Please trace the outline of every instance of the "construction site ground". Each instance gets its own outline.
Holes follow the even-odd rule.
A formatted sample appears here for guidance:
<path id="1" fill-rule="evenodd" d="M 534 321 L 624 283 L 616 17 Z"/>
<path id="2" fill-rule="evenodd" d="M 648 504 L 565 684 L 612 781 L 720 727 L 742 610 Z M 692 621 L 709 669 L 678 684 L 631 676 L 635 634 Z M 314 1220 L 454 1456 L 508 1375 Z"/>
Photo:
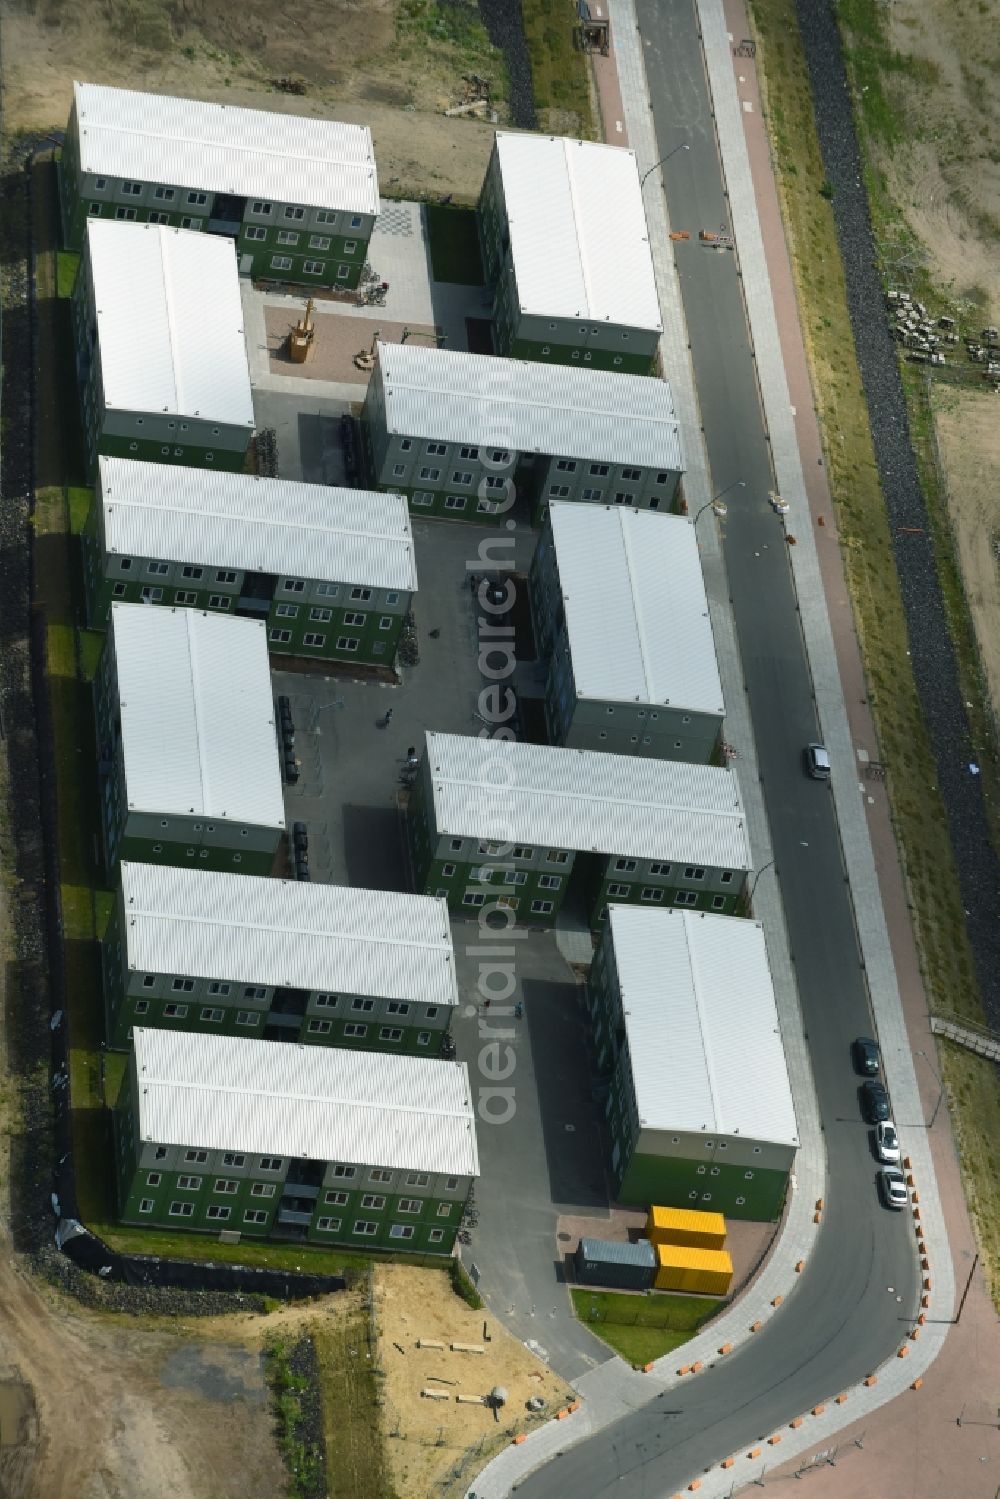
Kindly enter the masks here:
<path id="1" fill-rule="evenodd" d="M 379 1332 L 379 1363 L 385 1374 L 383 1420 L 388 1459 L 398 1492 L 408 1499 L 428 1499 L 453 1490 L 445 1484 L 452 1474 L 470 1479 L 496 1450 L 541 1421 L 549 1420 L 576 1398 L 571 1388 L 560 1380 L 486 1310 L 475 1311 L 453 1293 L 447 1279 L 436 1271 L 385 1265 L 376 1272 L 376 1313 Z M 506 1391 L 506 1403 L 496 1414 L 486 1405 L 458 1403 L 456 1396 L 487 1396 L 497 1385 Z M 486 1349 L 483 1354 L 450 1351 L 451 1342 L 467 1343 Z M 547 1403 L 537 1416 L 527 1411 L 526 1402 L 537 1395 Z M 442 1342 L 445 1350 L 418 1349 L 418 1339 Z M 447 1400 L 424 1396 L 426 1388 L 447 1392 Z"/>
<path id="2" fill-rule="evenodd" d="M 473 202 L 479 193 L 495 130 L 488 121 L 466 117 L 446 118 L 443 111 L 463 96 L 462 74 L 472 69 L 500 84 L 504 74 L 499 56 L 419 30 L 415 20 L 397 36 L 397 12 L 423 10 L 419 3 L 390 0 L 298 0 L 279 17 L 264 0 L 133 0 L 128 5 L 100 0 L 41 0 L 37 5 L 5 0 L 0 9 L 3 21 L 4 123 L 7 131 L 64 129 L 69 112 L 74 79 L 298 114 L 326 116 L 371 127 L 383 196 L 416 198 L 452 195 L 458 201 Z M 278 91 L 267 80 L 288 76 L 302 80 L 307 93 L 301 97 Z M 466 0 L 456 0 L 455 12 L 467 10 Z"/>
<path id="3" fill-rule="evenodd" d="M 372 371 L 355 366 L 354 356 L 370 350 L 376 329 L 384 343 L 401 343 L 405 325 L 401 322 L 379 320 L 376 326 L 361 322 L 356 318 L 330 313 L 319 319 L 317 336 L 305 363 L 295 363 L 288 354 L 288 335 L 301 315 L 298 306 L 289 310 L 269 305 L 264 308 L 270 370 L 273 375 L 359 385 L 357 400 L 362 401 Z M 426 325 L 410 324 L 411 333 L 432 334 L 438 330 Z"/>

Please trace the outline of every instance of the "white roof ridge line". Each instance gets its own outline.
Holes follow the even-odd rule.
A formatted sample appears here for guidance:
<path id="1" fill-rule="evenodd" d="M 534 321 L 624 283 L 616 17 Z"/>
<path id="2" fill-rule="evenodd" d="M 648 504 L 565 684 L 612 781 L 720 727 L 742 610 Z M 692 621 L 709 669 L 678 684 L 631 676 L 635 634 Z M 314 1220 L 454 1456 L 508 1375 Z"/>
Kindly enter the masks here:
<path id="1" fill-rule="evenodd" d="M 589 791 L 569 791 L 551 787 L 541 787 L 468 780 L 460 777 L 444 775 L 436 771 L 432 773 L 435 789 L 442 785 L 457 787 L 475 788 L 482 792 L 490 791 L 503 792 L 515 791 L 520 794 L 560 798 L 564 800 L 584 797 L 593 802 L 633 808 L 653 808 L 728 819 L 735 817 L 743 822 L 743 810 L 737 805 L 732 810 L 716 808 L 695 808 L 690 805 L 671 801 L 662 802 L 599 794 Z"/>
<path id="2" fill-rule="evenodd" d="M 196 136 L 153 131 L 136 126 L 121 126 L 104 120 L 94 121 L 88 119 L 85 110 L 80 125 L 82 133 L 104 132 L 111 136 L 120 136 L 124 133 L 141 140 L 184 146 L 206 147 L 233 153 L 246 157 L 267 157 L 279 162 L 288 160 L 288 153 L 263 146 L 252 147 Z M 351 162 L 345 158 L 299 154 L 292 158 L 294 162 L 333 167 L 364 173 L 370 176 L 375 167 L 374 156 L 367 157 L 364 163 Z M 249 114 L 266 112 L 246 106 L 230 106 L 199 100 L 193 102 L 203 107 L 244 111 Z M 318 124 L 347 124 L 340 121 L 327 121 L 318 117 L 311 117 Z M 142 93 L 142 91 L 125 89 L 119 91 Z M 346 208 L 336 212 L 349 212 Z"/>
<path id="3" fill-rule="evenodd" d="M 384 1111 L 387 1107 L 385 1099 L 363 1099 L 307 1093 L 297 1093 L 285 1090 L 268 1092 L 259 1088 L 252 1090 L 249 1096 L 247 1089 L 222 1082 L 208 1083 L 194 1080 L 147 1076 L 144 1072 L 136 1072 L 140 1089 L 144 1085 L 197 1093 L 237 1095 L 243 1098 L 250 1096 L 266 1099 L 269 1103 L 289 1102 L 294 1103 L 309 1103 L 336 1108 L 376 1110 Z M 387 1106 L 394 1113 L 454 1120 L 472 1124 L 472 1119 L 465 1110 L 435 1108 L 429 1105 L 416 1105 L 391 1102 Z"/>
<path id="4" fill-rule="evenodd" d="M 182 922 L 189 925 L 219 927 L 242 931 L 251 930 L 261 935 L 274 935 L 356 943 L 366 943 L 430 951 L 451 950 L 450 939 L 444 936 L 433 941 L 427 939 L 386 937 L 339 931 L 315 930 L 299 926 L 280 927 L 255 921 L 228 918 L 224 919 L 192 913 L 171 913 L 126 906 L 126 915 L 149 921 Z"/>
<path id="5" fill-rule="evenodd" d="M 593 311 L 594 301 L 590 274 L 583 247 L 580 218 L 577 208 L 576 182 L 571 164 L 569 147 L 571 143 L 569 139 L 563 138 L 563 152 L 565 164 L 570 210 L 574 228 L 574 235 L 579 266 L 586 299 L 586 316 L 589 321 L 594 321 L 597 316 Z"/>
<path id="6" fill-rule="evenodd" d="M 618 512 L 619 527 L 622 540 L 626 571 L 628 575 L 631 603 L 644 679 L 646 700 L 651 704 L 654 700 L 654 688 L 643 621 L 639 607 L 638 584 L 633 563 L 631 540 L 626 522 L 626 513 L 624 509 Z"/>
<path id="7" fill-rule="evenodd" d="M 197 747 L 202 803 L 201 811 L 207 815 L 222 816 L 222 813 L 208 812 L 211 807 L 210 793 L 211 787 L 206 760 L 206 750 L 205 737 L 202 732 L 202 721 L 200 691 L 199 660 L 195 645 L 194 628 L 194 618 L 196 611 L 184 610 L 185 624 L 192 689 L 192 708 L 194 724 L 195 742 Z"/>
<path id="8" fill-rule="evenodd" d="M 155 514 L 168 513 L 182 517 L 194 515 L 199 519 L 254 523 L 276 530 L 297 530 L 387 542 L 398 542 L 412 550 L 413 540 L 404 534 L 370 529 L 350 529 L 340 526 L 324 526 L 276 517 L 272 519 L 252 514 L 231 514 L 223 511 L 198 507 L 189 509 L 173 504 L 158 504 L 153 501 L 129 497 L 117 498 L 113 495 L 104 497 L 103 502 L 105 510 L 117 506 L 136 511 L 145 511 Z"/>
<path id="9" fill-rule="evenodd" d="M 180 374 L 180 361 L 178 356 L 173 301 L 173 289 L 170 273 L 169 257 L 166 251 L 166 237 L 163 231 L 165 226 L 157 225 L 157 238 L 164 294 L 164 308 L 167 323 L 175 408 L 178 415 L 194 415 L 184 411 L 183 389 Z"/>
<path id="10" fill-rule="evenodd" d="M 692 927 L 694 918 L 690 912 L 681 911 L 684 924 L 685 944 L 691 978 L 699 1029 L 705 1062 L 706 1076 L 711 1097 L 713 1120 L 713 1131 L 725 1132 L 720 1116 L 719 1097 L 712 1053 L 703 1005 L 699 971 L 695 955 Z"/>
<path id="11" fill-rule="evenodd" d="M 550 401 L 514 396 L 497 396 L 457 387 L 444 389 L 440 385 L 432 385 L 404 377 L 393 376 L 383 369 L 384 382 L 404 391 L 441 398 L 448 398 L 465 401 L 474 400 L 493 407 L 512 406 L 531 410 L 560 411 L 572 414 L 620 420 L 626 415 L 628 420 L 680 430 L 680 422 L 676 414 L 665 416 L 629 410 L 626 414 L 620 409 L 580 405 L 554 404 Z M 612 374 L 615 372 L 584 370 L 585 374 Z M 466 351 L 452 350 L 443 352 L 462 354 Z M 470 355 L 472 359 L 495 357 Z M 531 361 L 508 361 L 513 365 Z M 394 393 L 391 388 L 386 394 L 391 397 Z M 539 366 L 547 370 L 551 366 Z"/>

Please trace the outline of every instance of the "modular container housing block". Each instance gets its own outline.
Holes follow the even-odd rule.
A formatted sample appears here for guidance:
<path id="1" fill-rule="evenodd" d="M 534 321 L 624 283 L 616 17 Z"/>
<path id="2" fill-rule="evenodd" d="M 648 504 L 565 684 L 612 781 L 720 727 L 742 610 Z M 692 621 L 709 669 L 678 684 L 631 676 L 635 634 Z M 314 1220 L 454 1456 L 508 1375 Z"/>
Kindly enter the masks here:
<path id="1" fill-rule="evenodd" d="M 286 824 L 264 623 L 185 609 L 161 609 L 115 602 L 94 683 L 102 835 L 108 871 L 121 859 L 251 873 L 270 874 Z"/>
<path id="2" fill-rule="evenodd" d="M 761 924 L 702 912 L 647 910 L 611 905 L 608 923 L 589 975 L 588 996 L 599 1070 L 610 1082 L 606 1111 L 611 1145 L 611 1166 L 617 1198 L 627 1204 L 688 1207 L 736 1218 L 772 1220 L 781 1212 L 798 1145 L 797 1123 Z"/>
<path id="3" fill-rule="evenodd" d="M 663 380 L 614 374 L 590 368 L 565 368 L 418 345 L 380 344 L 363 411 L 363 437 L 372 483 L 406 493 L 416 514 L 490 521 L 510 512 L 515 504 L 540 513 L 554 499 L 613 504 L 666 511 L 673 501 L 684 465 L 679 426 L 669 385 Z"/>
<path id="4" fill-rule="evenodd" d="M 599 143 L 521 133 L 497 132 L 477 211 L 485 279 L 494 286 L 493 333 L 496 352 L 516 358 L 578 364 L 646 375 L 654 368 L 662 326 L 641 187 L 633 152 Z"/>
<path id="5" fill-rule="evenodd" d="M 262 1037 L 267 1039 L 435 1056 L 440 1050 L 459 998 L 447 904 L 425 896 L 122 861 L 116 902 L 102 945 L 108 1040 L 112 1047 L 126 1048 L 133 1024 Z"/>
<path id="6" fill-rule="evenodd" d="M 270 652 L 392 667 L 401 630 L 416 587 L 414 548 L 406 500 L 400 495 L 158 465 L 101 456 L 95 502 L 84 535 L 84 562 L 90 624 L 103 629 L 113 600 L 187 606 L 264 620 Z"/>
<path id="7" fill-rule="evenodd" d="M 130 1059 L 114 1114 L 115 1161 L 120 1219 L 134 1225 L 349 1246 L 450 1254 L 479 1165 L 474 1112 L 465 1063 L 135 1027 Z"/>
<path id="8" fill-rule="evenodd" d="M 708 764 L 719 752 L 724 715 L 723 695 L 699 551 L 692 522 L 679 516 L 658 516 L 622 507 L 579 507 L 560 501 L 549 505 L 548 519 L 532 561 L 530 580 L 531 610 L 539 656 L 550 660 L 545 697 L 546 725 L 550 742 L 571 747 Z"/>
<path id="9" fill-rule="evenodd" d="M 492 903 L 516 913 L 519 922 L 553 926 L 573 881 L 594 928 L 601 928 L 609 901 L 733 911 L 741 906 L 750 859 L 744 813 L 735 774 L 728 769 L 465 736 L 429 734 L 409 806 L 409 830 L 417 889 L 446 898 L 453 912 L 472 916 Z"/>
<path id="10" fill-rule="evenodd" d="M 153 225 L 90 220 L 71 302 L 87 458 L 91 471 L 99 453 L 169 464 L 243 471 L 255 425 L 239 283 L 232 244 L 226 240 Z"/>
<path id="11" fill-rule="evenodd" d="M 60 189 L 64 239 L 71 248 L 80 246 L 88 220 L 151 222 L 226 237 L 234 244 L 240 274 L 262 279 L 325 287 L 356 288 L 380 205 L 372 138 L 369 127 L 75 82 L 73 103 L 60 162 Z"/>

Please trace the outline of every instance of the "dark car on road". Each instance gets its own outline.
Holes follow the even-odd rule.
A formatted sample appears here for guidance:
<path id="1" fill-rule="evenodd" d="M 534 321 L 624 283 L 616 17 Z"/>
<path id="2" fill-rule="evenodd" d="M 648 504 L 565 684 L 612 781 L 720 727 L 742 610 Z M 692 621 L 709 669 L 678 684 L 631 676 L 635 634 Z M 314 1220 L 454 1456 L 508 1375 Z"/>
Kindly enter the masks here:
<path id="1" fill-rule="evenodd" d="M 880 1065 L 878 1049 L 876 1044 L 872 1039 L 865 1037 L 858 1037 L 852 1044 L 852 1054 L 855 1068 L 858 1074 L 869 1077 L 877 1076 L 880 1070 Z"/>
<path id="2" fill-rule="evenodd" d="M 885 1087 L 880 1083 L 869 1079 L 860 1088 L 861 1109 L 864 1119 L 870 1124 L 876 1124 L 890 1118 L 889 1098 Z"/>

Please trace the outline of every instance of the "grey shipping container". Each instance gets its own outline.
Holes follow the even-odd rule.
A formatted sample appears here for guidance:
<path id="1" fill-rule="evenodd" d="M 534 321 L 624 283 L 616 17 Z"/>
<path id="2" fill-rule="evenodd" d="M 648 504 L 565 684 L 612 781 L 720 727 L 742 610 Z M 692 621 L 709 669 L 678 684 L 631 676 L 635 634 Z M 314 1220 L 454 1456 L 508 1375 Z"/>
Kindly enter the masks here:
<path id="1" fill-rule="evenodd" d="M 647 1290 L 652 1286 L 656 1265 L 655 1249 L 647 1239 L 641 1239 L 635 1243 L 582 1239 L 575 1254 L 575 1270 L 578 1281 L 583 1284 L 630 1290 Z"/>

